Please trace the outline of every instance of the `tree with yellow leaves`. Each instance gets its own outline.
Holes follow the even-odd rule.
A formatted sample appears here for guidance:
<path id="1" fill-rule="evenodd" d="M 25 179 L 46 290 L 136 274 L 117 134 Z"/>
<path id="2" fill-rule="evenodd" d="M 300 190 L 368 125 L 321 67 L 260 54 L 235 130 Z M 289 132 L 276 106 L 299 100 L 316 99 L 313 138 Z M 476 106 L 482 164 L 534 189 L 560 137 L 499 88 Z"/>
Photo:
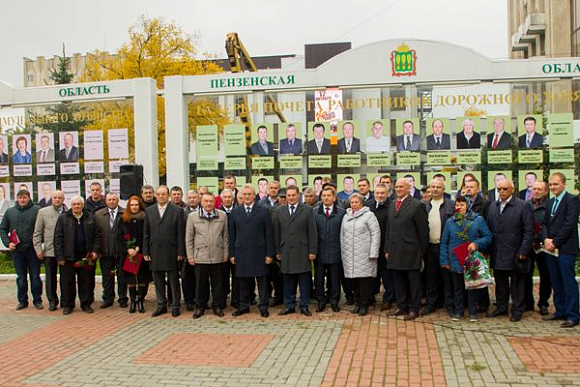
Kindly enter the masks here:
<path id="1" fill-rule="evenodd" d="M 189 35 L 174 23 L 166 22 L 159 18 L 150 19 L 142 16 L 137 24 L 129 29 L 129 40 L 113 55 L 96 50 L 87 56 L 86 66 L 80 81 L 86 82 L 147 77 L 155 79 L 159 90 L 164 88 L 164 77 L 174 75 L 202 75 L 215 73 L 223 71 L 218 65 L 210 61 L 209 55 L 204 55 L 200 58 L 196 46 L 199 38 Z M 161 175 L 165 175 L 166 168 L 165 149 L 165 121 L 164 98 L 157 97 L 158 121 L 159 169 Z M 207 113 L 203 116 L 189 114 L 189 128 L 193 135 L 197 125 L 215 124 L 221 127 L 229 122 L 228 117 L 220 113 L 216 106 L 214 109 L 204 109 Z M 121 122 L 113 116 L 109 116 L 104 120 L 91 123 L 90 128 L 106 130 L 110 128 L 129 127 L 131 142 L 133 138 L 133 122 L 126 119 L 134 117 L 132 111 L 128 114 L 122 115 Z M 125 103 L 107 102 L 101 107 L 108 110 L 122 109 L 126 110 L 131 108 Z M 213 104 L 211 101 L 196 101 L 195 103 Z M 195 107 L 190 106 L 191 112 Z"/>

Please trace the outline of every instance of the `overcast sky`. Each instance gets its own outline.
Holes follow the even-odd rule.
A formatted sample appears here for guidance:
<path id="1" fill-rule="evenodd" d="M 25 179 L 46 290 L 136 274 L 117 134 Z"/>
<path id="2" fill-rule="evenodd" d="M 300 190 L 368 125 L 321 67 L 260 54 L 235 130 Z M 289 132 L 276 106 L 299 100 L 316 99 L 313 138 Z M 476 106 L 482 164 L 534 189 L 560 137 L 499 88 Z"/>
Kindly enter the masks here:
<path id="1" fill-rule="evenodd" d="M 28 0 L 2 2 L 1 42 L 0 79 L 15 86 L 23 86 L 23 57 L 34 58 L 38 56 L 51 57 L 62 52 L 61 44 L 66 43 L 67 54 L 84 53 L 97 49 L 113 52 L 126 41 L 128 28 L 137 22 L 141 14 L 176 22 L 187 32 L 201 35 L 201 50 L 225 58 L 224 41 L 226 32 L 237 31 L 252 56 L 284 54 L 303 54 L 305 44 L 350 41 L 354 47 L 385 39 L 410 38 L 444 41 L 469 47 L 493 59 L 505 59 L 508 55 L 507 16 L 507 3 L 501 0 L 353 0 L 349 1 L 303 0 L 284 1 L 262 0 L 235 1 L 227 0 L 212 1 L 186 0 L 99 0 L 90 2 L 81 0 Z"/>

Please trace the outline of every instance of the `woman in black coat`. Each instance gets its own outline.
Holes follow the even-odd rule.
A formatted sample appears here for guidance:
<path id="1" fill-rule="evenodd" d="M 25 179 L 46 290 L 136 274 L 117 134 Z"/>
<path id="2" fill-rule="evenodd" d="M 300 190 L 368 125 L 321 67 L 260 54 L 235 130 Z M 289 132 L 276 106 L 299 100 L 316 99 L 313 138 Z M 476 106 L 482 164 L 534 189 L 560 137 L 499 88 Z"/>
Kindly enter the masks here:
<path id="1" fill-rule="evenodd" d="M 122 268 L 128 267 L 137 266 L 137 263 L 131 263 L 140 261 L 137 273 L 133 273 L 123 270 L 122 274 L 125 282 L 128 286 L 130 297 L 130 305 L 129 312 L 134 313 L 138 307 L 140 314 L 145 312 L 143 301 L 145 296 L 145 290 L 150 282 L 152 281 L 152 277 L 148 262 L 144 260 L 141 254 L 143 247 L 143 229 L 145 214 L 144 205 L 138 196 L 132 196 L 127 202 L 127 208 L 119 222 L 118 229 L 118 236 L 122 250 Z M 126 260 L 133 260 L 128 262 Z"/>

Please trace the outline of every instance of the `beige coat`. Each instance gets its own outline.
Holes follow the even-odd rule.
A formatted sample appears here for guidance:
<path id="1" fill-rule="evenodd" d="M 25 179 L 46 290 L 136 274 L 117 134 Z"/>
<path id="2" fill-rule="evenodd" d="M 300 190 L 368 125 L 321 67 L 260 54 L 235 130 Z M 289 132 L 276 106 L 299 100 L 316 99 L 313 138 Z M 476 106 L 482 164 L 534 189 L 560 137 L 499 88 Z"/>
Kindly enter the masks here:
<path id="1" fill-rule="evenodd" d="M 194 258 L 197 264 L 212 264 L 221 263 L 227 261 L 229 254 L 229 245 L 228 222 L 226 212 L 219 210 L 215 210 L 217 217 L 209 220 L 201 216 L 199 211 L 192 212 L 187 218 L 185 239 L 186 245 L 187 258 Z"/>
<path id="2" fill-rule="evenodd" d="M 46 257 L 55 257 L 54 246 L 53 247 L 54 235 L 57 221 L 60 214 L 51 204 L 50 206 L 40 209 L 37 216 L 33 236 L 33 245 L 36 253 L 43 252 Z"/>

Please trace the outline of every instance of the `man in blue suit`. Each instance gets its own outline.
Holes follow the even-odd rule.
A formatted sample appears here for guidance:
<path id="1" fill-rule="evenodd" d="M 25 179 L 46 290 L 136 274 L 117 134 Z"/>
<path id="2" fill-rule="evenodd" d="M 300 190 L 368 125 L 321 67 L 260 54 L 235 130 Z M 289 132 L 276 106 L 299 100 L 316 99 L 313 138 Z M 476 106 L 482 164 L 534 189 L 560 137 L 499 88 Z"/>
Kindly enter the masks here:
<path id="1" fill-rule="evenodd" d="M 552 315 L 544 317 L 544 320 L 566 320 L 561 324 L 561 328 L 570 328 L 578 325 L 580 320 L 579 305 L 579 295 L 578 284 L 575 278 L 575 268 L 576 258 L 579 252 L 578 225 L 578 218 L 580 210 L 580 203 L 577 197 L 566 192 L 566 178 L 564 174 L 556 172 L 549 179 L 549 187 L 553 196 L 547 204 L 548 213 L 544 218 L 541 231 L 545 249 L 551 252 L 558 252 L 558 256 L 546 254 L 546 260 L 554 293 L 553 299 L 556 312 Z"/>
<path id="2" fill-rule="evenodd" d="M 337 143 L 337 152 L 340 154 L 355 154 L 361 152 L 360 147 L 360 139 L 354 137 L 354 124 L 351 122 L 346 122 L 342 125 L 343 137 Z"/>
<path id="3" fill-rule="evenodd" d="M 397 147 L 397 151 L 420 151 L 420 136 L 414 133 L 414 126 L 413 121 L 407 120 L 403 122 L 403 134 L 396 137 L 396 141 Z"/>
<path id="4" fill-rule="evenodd" d="M 439 119 L 435 119 L 432 123 L 432 129 L 433 133 L 427 137 L 426 141 L 427 143 L 427 150 L 450 150 L 450 138 L 449 134 L 443 133 L 443 121 Z"/>
<path id="5" fill-rule="evenodd" d="M 257 141 L 251 145 L 251 155 L 270 156 L 275 156 L 274 150 L 273 143 L 267 140 L 267 127 L 261 124 L 257 129 L 258 141 Z"/>
<path id="6" fill-rule="evenodd" d="M 279 149 L 279 153 L 282 155 L 290 155 L 288 154 L 296 155 L 300 155 L 302 152 L 302 140 L 296 138 L 297 131 L 294 124 L 289 124 L 286 128 L 286 138 L 280 140 Z"/>
<path id="7" fill-rule="evenodd" d="M 523 123 L 526 133 L 518 138 L 518 147 L 531 149 L 532 148 L 541 148 L 543 144 L 543 140 L 542 135 L 536 132 L 536 118 L 529 116 L 525 118 Z"/>

